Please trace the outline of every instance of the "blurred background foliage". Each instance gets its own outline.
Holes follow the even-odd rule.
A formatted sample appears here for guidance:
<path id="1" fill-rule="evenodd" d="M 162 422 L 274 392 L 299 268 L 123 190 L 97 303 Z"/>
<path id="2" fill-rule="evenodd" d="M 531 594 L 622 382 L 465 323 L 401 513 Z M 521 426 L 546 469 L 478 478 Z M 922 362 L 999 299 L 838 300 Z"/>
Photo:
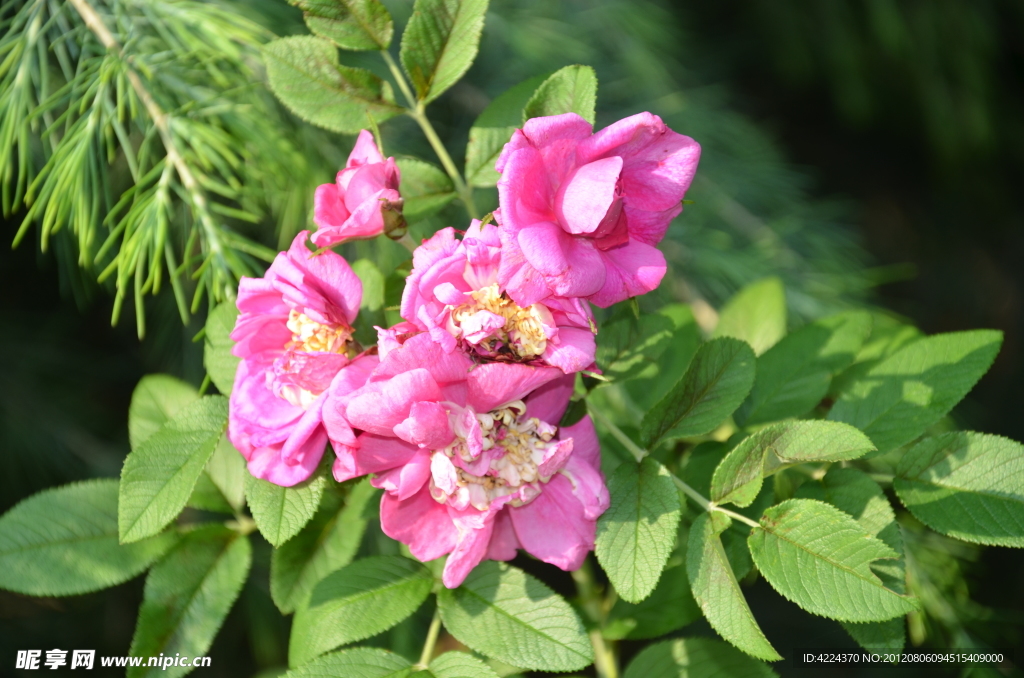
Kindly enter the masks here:
<path id="1" fill-rule="evenodd" d="M 772 273 L 784 278 L 793 325 L 839 308 L 869 304 L 899 314 L 929 333 L 986 326 L 1007 332 L 998 363 L 955 414 L 963 426 L 1024 439 L 1021 349 L 1024 321 L 1024 209 L 1017 195 L 1024 179 L 1024 4 L 1010 0 L 834 0 L 724 0 L 715 3 L 608 0 L 493 0 L 479 57 L 468 76 L 431 107 L 430 115 L 455 158 L 462 157 L 469 126 L 490 100 L 513 84 L 572 63 L 590 63 L 599 74 L 598 127 L 644 109 L 661 115 L 670 126 L 699 140 L 704 150 L 698 178 L 687 198 L 695 201 L 674 225 L 664 246 L 672 266 L 659 297 L 717 306 L 742 284 Z M 203 375 L 199 332 L 204 303 L 184 315 L 167 285 L 144 299 L 147 332 L 140 342 L 129 302 L 117 327 L 109 326 L 117 292 L 114 280 L 95 281 L 110 259 L 93 260 L 101 241 L 82 239 L 83 228 L 108 233 L 101 223 L 134 176 L 122 151 L 111 165 L 93 163 L 103 209 L 77 232 L 71 224 L 50 234 L 48 251 L 40 252 L 41 230 L 32 225 L 21 246 L 0 256 L 0 511 L 44 487 L 88 477 L 116 475 L 127 452 L 126 413 L 131 390 L 143 373 L 168 372 L 198 384 Z M 352 141 L 304 126 L 283 112 L 263 88 L 257 46 L 272 35 L 305 32 L 299 13 L 280 0 L 253 0 L 244 4 L 104 0 L 104 11 L 116 10 L 130 50 L 151 61 L 164 107 L 230 144 L 238 161 L 204 169 L 231 190 L 214 193 L 216 227 L 273 250 L 307 225 L 313 185 L 330 181 Z M 911 637 L 925 646 L 957 647 L 975 638 L 995 647 L 1021 647 L 1024 622 L 1024 562 L 1019 551 L 957 544 L 935 535 L 913 539 L 914 525 L 907 520 L 908 547 L 921 566 L 926 611 L 911 623 Z M 47 643 L 121 655 L 129 645 L 143 582 L 139 579 L 107 592 L 65 599 L 36 599 L 0 592 L 0 656 Z M 288 623 L 275 611 L 265 587 L 268 551 L 256 554 L 256 573 L 214 645 L 210 676 L 249 676 L 284 664 Z M 837 625 L 821 624 L 778 596 L 762 580 L 750 588 L 750 603 L 773 643 L 798 636 L 809 646 L 854 646 Z M 384 124 L 385 153 L 436 160 L 411 120 L 397 119 Z M 200 9 L 221 21 L 206 42 L 181 30 L 174 41 L 153 16 L 188 27 Z M 408 257 L 396 245 L 359 243 L 345 254 L 377 257 L 386 272 Z M 183 242 L 197 218 L 187 191 L 166 218 Z M 466 223 L 454 205 L 413 232 Z M 16 206 L 4 218 L 9 242 L 28 215 Z M 411 12 L 411 1 L 386 2 L 400 26 Z M 4 0 L 0 20 L 6 21 L 26 2 Z M 384 74 L 375 55 L 345 55 Z M 496 193 L 484 190 L 476 200 L 487 210 L 496 205 Z M 541 575 L 556 587 L 572 588 L 545 568 Z M 781 675 L 802 675 L 786 661 L 775 668 Z M 132 139 L 154 134 L 143 118 Z M 260 257 L 246 255 L 243 264 L 258 270 Z M 181 276 L 190 303 L 196 284 Z M 44 158 L 45 147 L 35 138 L 32 153 Z M 710 633 L 703 621 L 683 631 Z"/>

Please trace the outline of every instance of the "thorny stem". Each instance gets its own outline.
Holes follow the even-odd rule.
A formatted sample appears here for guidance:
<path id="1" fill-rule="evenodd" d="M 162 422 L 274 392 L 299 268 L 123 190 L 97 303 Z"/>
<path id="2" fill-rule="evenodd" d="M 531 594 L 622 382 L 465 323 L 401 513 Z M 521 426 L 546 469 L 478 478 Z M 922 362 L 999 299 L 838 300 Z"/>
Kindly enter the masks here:
<path id="1" fill-rule="evenodd" d="M 433 655 L 436 643 L 437 642 L 441 626 L 441 621 L 439 609 L 435 609 L 434 613 L 421 654 L 419 661 L 415 667 L 419 670 L 426 670 Z"/>
<path id="2" fill-rule="evenodd" d="M 720 507 L 710 501 L 678 477 L 672 474 L 672 480 L 680 490 L 706 511 L 717 511 L 752 527 L 759 527 L 758 523 L 738 513 Z M 637 445 L 603 413 L 599 410 L 588 406 L 589 413 L 596 419 L 625 447 L 631 452 L 638 462 L 648 455 L 648 451 Z"/>
<path id="3" fill-rule="evenodd" d="M 421 102 L 417 102 L 406 80 L 394 59 L 386 49 L 380 52 L 399 88 L 408 102 L 407 114 L 415 120 L 421 129 L 451 180 L 460 199 L 464 204 L 470 217 L 474 219 L 479 217 L 472 195 L 472 187 L 468 185 L 462 177 L 450 155 L 431 124 L 425 113 L 425 105 Z"/>
<path id="4" fill-rule="evenodd" d="M 601 593 L 594 581 L 588 561 L 584 561 L 583 565 L 571 574 L 576 584 L 582 607 L 598 626 L 588 633 L 595 655 L 595 667 L 598 678 L 618 678 L 619 673 L 614 644 L 607 644 L 601 633 L 601 628 L 607 615 L 608 602 L 601 598 Z"/>

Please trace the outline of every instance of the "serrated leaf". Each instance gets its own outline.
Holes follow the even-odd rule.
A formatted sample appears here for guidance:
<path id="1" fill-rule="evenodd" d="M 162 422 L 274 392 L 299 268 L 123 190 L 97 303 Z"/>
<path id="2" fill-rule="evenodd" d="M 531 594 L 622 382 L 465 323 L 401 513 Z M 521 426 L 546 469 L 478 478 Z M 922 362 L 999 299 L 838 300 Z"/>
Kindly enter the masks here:
<path id="1" fill-rule="evenodd" d="M 237 512 L 241 510 L 245 503 L 244 485 L 247 472 L 245 459 L 225 435 L 220 440 L 205 469 L 208 476 L 232 509 Z"/>
<path id="2" fill-rule="evenodd" d="M 129 441 L 133 450 L 144 442 L 183 407 L 199 399 L 199 393 L 194 387 L 172 376 L 160 374 L 145 375 L 138 383 L 133 392 L 128 414 Z"/>
<path id="3" fill-rule="evenodd" d="M 904 346 L 924 336 L 916 327 L 903 324 L 884 314 L 874 313 L 872 317 L 872 329 L 868 339 L 857 354 L 853 364 L 834 378 L 829 390 L 829 396 L 835 399 L 840 395 L 854 382 L 862 377 L 877 364 Z"/>
<path id="4" fill-rule="evenodd" d="M 477 187 L 494 187 L 500 175 L 495 169 L 496 162 L 502 150 L 513 134 L 523 123 L 523 109 L 536 90 L 546 79 L 548 75 L 541 75 L 529 79 L 514 86 L 495 98 L 477 118 L 470 130 L 466 152 L 465 171 L 467 183 Z"/>
<path id="5" fill-rule="evenodd" d="M 847 424 L 816 420 L 804 420 L 776 424 L 760 430 L 740 442 L 722 461 L 716 469 L 711 484 L 711 500 L 718 504 L 730 502 L 742 507 L 749 506 L 760 490 L 763 478 L 779 470 L 795 464 L 818 461 L 835 462 L 859 458 L 876 448 L 862 432 Z"/>
<path id="6" fill-rule="evenodd" d="M 427 217 L 439 211 L 456 197 L 451 179 L 445 172 L 430 163 L 412 158 L 401 158 L 396 161 L 401 173 L 401 192 L 404 202 L 403 213 L 407 220 L 411 222 Z"/>
<path id="7" fill-rule="evenodd" d="M 936 531 L 964 541 L 992 545 L 1024 547 L 1024 445 L 1003 437 L 970 432 L 952 432 L 924 440 L 910 448 L 900 460 L 894 485 L 897 495 L 914 516 Z"/>
<path id="8" fill-rule="evenodd" d="M 774 276 L 749 284 L 743 288 L 726 303 L 720 314 L 718 323 L 712 335 L 714 337 L 732 337 L 745 340 L 759 357 L 780 340 L 786 333 L 786 312 L 785 293 L 782 281 Z"/>
<path id="9" fill-rule="evenodd" d="M 235 511 L 218 487 L 213 482 L 208 473 L 204 470 L 200 475 L 186 503 L 187 507 L 223 514 L 232 515 Z"/>
<path id="10" fill-rule="evenodd" d="M 367 524 L 365 513 L 369 500 L 377 495 L 367 480 L 350 488 L 344 506 L 325 501 L 310 523 L 294 537 L 274 550 L 271 561 L 270 588 L 272 598 L 282 613 L 289 614 L 305 604 L 315 585 L 327 575 L 348 564 L 356 553 Z"/>
<path id="11" fill-rule="evenodd" d="M 427 103 L 434 100 L 461 78 L 472 64 L 477 54 L 488 0 L 416 0 L 413 11 L 403 35 L 400 54 L 402 64 L 409 76 L 418 100 Z"/>
<path id="12" fill-rule="evenodd" d="M 247 501 L 260 533 L 274 546 L 279 546 L 299 532 L 315 513 L 326 486 L 326 479 L 321 475 L 316 475 L 308 480 L 291 487 L 282 487 L 264 480 L 245 474 L 245 492 Z"/>
<path id="13" fill-rule="evenodd" d="M 832 467 L 820 482 L 814 481 L 804 483 L 797 491 L 797 497 L 826 501 L 852 516 L 870 534 L 879 538 L 900 555 L 904 552 L 903 543 L 893 510 L 881 487 L 865 473 L 857 469 Z M 841 622 L 842 626 L 861 646 L 870 651 L 899 652 L 905 644 L 905 620 L 901 617 L 884 621 L 861 623 Z M 887 575 L 884 583 L 898 593 L 905 593 L 905 562 L 902 557 L 895 561 L 880 561 L 872 569 L 881 576 Z"/>
<path id="14" fill-rule="evenodd" d="M 770 678 L 778 676 L 769 666 L 740 652 L 726 643 L 708 638 L 682 638 L 652 645 L 646 648 L 634 658 L 624 673 L 622 678 Z"/>
<path id="15" fill-rule="evenodd" d="M 658 461 L 646 456 L 641 463 L 625 462 L 618 467 L 609 481 L 610 507 L 598 520 L 595 554 L 619 595 L 626 601 L 637 603 L 646 598 L 655 588 L 674 545 L 679 521 L 681 515 L 679 495 L 668 471 Z"/>
<path id="16" fill-rule="evenodd" d="M 482 661 L 464 652 L 452 651 L 438 656 L 430 662 L 429 669 L 434 678 L 499 678 L 493 669 Z"/>
<path id="17" fill-rule="evenodd" d="M 231 354 L 234 343 L 230 338 L 239 311 L 233 302 L 223 302 L 210 311 L 205 327 L 204 350 L 204 365 L 213 383 L 223 395 L 230 395 L 234 384 L 239 358 Z"/>
<path id="18" fill-rule="evenodd" d="M 882 454 L 912 441 L 950 411 L 971 389 L 992 364 L 1002 342 L 1002 333 L 991 329 L 935 335 L 912 342 L 878 364 L 846 389 L 828 415 L 828 419 L 850 423 L 866 433 Z"/>
<path id="19" fill-rule="evenodd" d="M 504 563 L 486 560 L 473 570 L 459 588 L 452 590 L 442 588 L 438 595 L 439 610 L 445 627 L 451 635 L 470 648 L 487 656 L 524 669 L 547 671 L 571 671 L 581 669 L 593 662 L 593 651 L 582 622 L 567 602 L 534 577 Z"/>
<path id="20" fill-rule="evenodd" d="M 262 47 L 271 89 L 287 108 L 306 121 L 335 132 L 354 134 L 367 126 L 369 115 L 378 123 L 402 112 L 401 108 L 394 104 L 390 86 L 367 70 L 343 66 L 338 63 L 337 49 L 330 41 L 310 36 L 294 36 L 273 40 Z"/>
<path id="21" fill-rule="evenodd" d="M 251 562 L 251 549 L 248 539 L 219 525 L 210 525 L 195 529 L 183 537 L 177 546 L 148 575 L 130 652 L 130 656 L 143 657 L 180 654 L 193 657 L 206 655 L 219 629 L 237 597 L 247 577 Z M 144 676 L 182 676 L 190 671 L 192 667 L 143 667 L 129 667 L 127 674 L 129 678 L 140 678 Z"/>
<path id="22" fill-rule="evenodd" d="M 302 10 L 306 24 L 313 33 L 329 39 L 343 49 L 358 51 L 367 50 L 385 50 L 390 44 L 393 33 L 393 22 L 386 8 L 377 0 L 288 0 L 291 4 Z"/>
<path id="23" fill-rule="evenodd" d="M 752 530 L 747 542 L 755 564 L 767 580 L 780 594 L 811 613 L 851 622 L 882 621 L 916 610 L 916 600 L 887 589 L 870 568 L 873 561 L 898 557 L 897 552 L 869 533 L 847 513 L 822 502 L 805 499 L 790 499 L 766 510 L 760 521 L 760 526 Z"/>
<path id="24" fill-rule="evenodd" d="M 700 618 L 701 612 L 690 590 L 685 566 L 680 564 L 668 567 L 663 571 L 656 588 L 646 599 L 636 604 L 621 599 L 617 600 L 608 615 L 602 634 L 605 638 L 613 640 L 636 640 L 659 637 L 684 626 Z"/>
<path id="25" fill-rule="evenodd" d="M 24 499 L 0 518 L 0 588 L 34 596 L 60 596 L 87 593 L 119 584 L 138 575 L 172 546 L 178 538 L 176 534 L 168 532 L 124 546 L 118 543 L 117 514 L 117 480 L 104 479 L 79 482 L 46 490 Z"/>
<path id="26" fill-rule="evenodd" d="M 641 438 L 645 447 L 652 447 L 666 435 L 682 437 L 706 434 L 713 430 L 732 414 L 749 392 L 755 377 L 755 358 L 750 346 L 740 340 L 722 337 L 708 342 L 700 347 L 680 381 L 644 417 L 641 427 Z"/>
<path id="27" fill-rule="evenodd" d="M 720 512 L 702 513 L 691 527 L 687 549 L 687 571 L 693 595 L 711 626 L 725 639 L 748 654 L 771 662 L 782 658 L 768 641 L 755 620 L 740 588 L 719 536 L 731 525 L 730 519 Z"/>
<path id="28" fill-rule="evenodd" d="M 542 83 L 524 107 L 523 116 L 524 121 L 531 118 L 571 113 L 576 113 L 593 125 L 596 117 L 595 112 L 597 88 L 597 78 L 593 67 L 578 65 L 571 65 L 556 71 Z"/>
<path id="29" fill-rule="evenodd" d="M 298 609 L 294 619 L 289 647 L 289 663 L 293 668 L 341 645 L 367 638 L 390 628 L 413 613 L 429 595 L 433 584 L 433 577 L 428 569 L 416 561 L 399 556 L 374 556 L 357 561 L 325 577 L 314 588 L 307 607 Z"/>
<path id="30" fill-rule="evenodd" d="M 827 394 L 832 377 L 852 363 L 871 329 L 871 315 L 863 311 L 851 311 L 815 321 L 784 337 L 757 359 L 757 378 L 749 396 L 736 413 L 737 422 L 743 425 L 752 425 L 804 415 L 816 406 Z"/>
<path id="31" fill-rule="evenodd" d="M 290 678 L 405 678 L 413 672 L 411 662 L 400 655 L 384 649 L 364 647 L 357 647 L 343 650 L 322 656 L 300 667 L 290 670 L 285 676 Z"/>
<path id="32" fill-rule="evenodd" d="M 228 400 L 222 396 L 205 396 L 199 400 L 185 406 L 127 457 L 122 471 L 119 489 L 118 514 L 119 534 L 122 543 L 129 543 L 156 534 L 175 518 L 185 505 L 199 477 L 224 433 L 228 422 Z"/>

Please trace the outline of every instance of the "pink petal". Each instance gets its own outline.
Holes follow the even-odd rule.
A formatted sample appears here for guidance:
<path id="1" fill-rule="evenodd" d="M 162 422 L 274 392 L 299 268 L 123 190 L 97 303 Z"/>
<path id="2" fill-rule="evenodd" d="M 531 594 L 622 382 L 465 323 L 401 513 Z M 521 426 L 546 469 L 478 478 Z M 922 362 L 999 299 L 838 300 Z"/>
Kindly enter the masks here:
<path id="1" fill-rule="evenodd" d="M 321 229 L 341 227 L 350 215 L 350 211 L 345 205 L 342 194 L 338 186 L 332 183 L 318 186 L 314 194 L 314 222 Z"/>
<path id="2" fill-rule="evenodd" d="M 558 331 L 558 342 L 549 342 L 542 357 L 549 364 L 559 368 L 568 375 L 590 368 L 594 363 L 596 351 L 596 344 L 595 335 L 588 329 L 582 329 L 570 327 L 560 327 Z"/>
<path id="3" fill-rule="evenodd" d="M 410 410 L 409 417 L 394 427 L 395 434 L 407 442 L 431 450 L 442 449 L 452 442 L 454 436 L 449 423 L 448 410 L 439 403 L 420 401 L 413 404 Z"/>
<path id="4" fill-rule="evenodd" d="M 574 450 L 573 459 L 583 461 L 595 469 L 600 469 L 600 444 L 592 420 L 588 415 L 575 424 L 560 429 L 559 434 L 560 439 L 574 438 Z"/>
<path id="5" fill-rule="evenodd" d="M 517 537 L 525 550 L 539 559 L 567 570 L 578 569 L 589 551 L 593 549 L 597 522 L 585 518 L 582 505 L 572 493 L 571 483 L 560 475 L 556 475 L 549 483 L 545 484 L 540 495 L 529 504 L 509 509 Z"/>
<path id="6" fill-rule="evenodd" d="M 535 389 L 552 380 L 564 376 L 562 372 L 556 368 L 534 366 L 512 363 L 490 363 L 477 366 L 468 376 L 468 402 L 478 412 L 488 412 L 513 401 L 522 399 Z"/>
<path id="7" fill-rule="evenodd" d="M 500 511 L 496 517 L 487 553 L 485 557 L 489 560 L 508 561 L 516 557 L 516 551 L 520 546 L 512 524 L 510 515 L 508 511 Z"/>
<path id="8" fill-rule="evenodd" d="M 433 560 L 449 552 L 455 548 L 458 533 L 448 513 L 447 507 L 434 501 L 429 492 L 425 489 L 405 500 L 400 500 L 388 492 L 382 496 L 380 509 L 381 527 L 384 533 L 393 539 L 407 544 L 413 554 L 421 561 Z"/>
<path id="9" fill-rule="evenodd" d="M 304 245 L 309 233 L 305 230 L 296 236 L 289 250 L 289 255 L 305 273 L 299 284 L 304 286 L 303 292 L 308 296 L 318 292 L 333 306 L 342 312 L 344 321 L 349 325 L 353 323 L 358 313 L 362 297 L 362 283 L 342 256 L 330 251 L 315 255 Z M 305 305 L 312 306 L 311 299 Z"/>
<path id="10" fill-rule="evenodd" d="M 548 287 L 558 296 L 586 297 L 600 290 L 605 281 L 605 267 L 600 254 L 587 239 L 573 237 L 554 224 L 542 224 L 525 228 L 519 232 L 517 240 L 527 261 L 545 276 Z"/>
<path id="11" fill-rule="evenodd" d="M 594 161 L 577 168 L 573 172 L 561 186 L 555 201 L 555 209 L 561 223 L 572 234 L 589 234 L 597 230 L 618 197 L 618 185 L 622 164 L 621 157 L 615 156 Z"/>
<path id="12" fill-rule="evenodd" d="M 565 466 L 558 474 L 570 482 L 573 494 L 582 505 L 584 517 L 589 520 L 596 520 L 609 506 L 610 501 L 609 494 L 602 475 L 599 469 L 574 455 L 569 458 Z"/>
<path id="13" fill-rule="evenodd" d="M 422 450 L 401 466 L 379 474 L 372 482 L 374 487 L 382 488 L 394 495 L 400 500 L 404 500 L 412 496 L 421 489 L 430 477 L 431 473 L 431 458 L 429 453 Z"/>
<path id="14" fill-rule="evenodd" d="M 447 559 L 442 576 L 442 581 L 448 589 L 457 588 L 474 568 L 483 560 L 486 555 L 491 534 L 493 530 L 495 512 L 489 511 L 483 512 L 471 507 L 460 513 L 449 506 L 448 511 L 452 518 L 458 533 L 457 543 Z"/>
<path id="15" fill-rule="evenodd" d="M 382 163 L 384 159 L 379 149 L 371 132 L 364 129 L 359 132 L 356 142 L 348 158 L 346 165 L 347 168 L 357 167 L 371 163 Z"/>
<path id="16" fill-rule="evenodd" d="M 548 382 L 534 390 L 526 399 L 527 410 L 526 417 L 534 417 L 546 422 L 557 424 L 561 419 L 567 407 L 574 390 L 575 380 L 575 374 L 567 374 Z"/>
<path id="17" fill-rule="evenodd" d="M 538 474 L 543 478 L 549 478 L 564 467 L 572 452 L 573 448 L 573 440 L 570 438 L 561 440 L 547 450 L 542 461 L 538 466 Z"/>
<path id="18" fill-rule="evenodd" d="M 402 373 L 382 383 L 379 391 L 369 391 L 352 399 L 347 405 L 347 418 L 351 426 L 380 435 L 394 435 L 394 428 L 408 417 L 413 403 L 420 401 L 439 401 L 443 399 L 441 391 L 434 379 L 426 369 L 418 368 Z"/>
<path id="19" fill-rule="evenodd" d="M 502 254 L 498 274 L 498 282 L 512 299 L 520 306 L 525 308 L 544 299 L 552 294 L 542 273 L 532 266 L 527 260 L 518 242 L 517 233 L 510 228 L 502 228 L 499 232 L 502 244 Z"/>
<path id="20" fill-rule="evenodd" d="M 358 439 L 359 447 L 353 451 L 353 468 L 357 471 L 357 475 L 364 475 L 368 473 L 382 473 L 389 470 L 400 467 L 410 462 L 416 455 L 420 451 L 418 447 L 392 437 L 378 436 L 364 432 Z"/>
<path id="21" fill-rule="evenodd" d="M 663 253 L 656 248 L 637 241 L 632 241 L 627 245 L 601 253 L 607 265 L 605 282 L 600 291 L 589 298 L 591 302 L 600 307 L 606 307 L 623 300 L 649 292 L 657 288 L 665 274 L 667 269 Z"/>

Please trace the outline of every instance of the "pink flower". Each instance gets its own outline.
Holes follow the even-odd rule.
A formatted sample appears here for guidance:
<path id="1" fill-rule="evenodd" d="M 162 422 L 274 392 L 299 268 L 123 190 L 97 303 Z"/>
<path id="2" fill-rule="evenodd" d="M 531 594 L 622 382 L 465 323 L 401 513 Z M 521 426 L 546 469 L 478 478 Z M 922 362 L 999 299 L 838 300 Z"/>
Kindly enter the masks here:
<path id="1" fill-rule="evenodd" d="M 357 355 L 351 340 L 353 322 L 358 311 L 362 294 L 361 282 L 341 256 L 329 251 L 314 256 L 305 245 L 309 233 L 305 230 L 297 235 L 288 251 L 279 254 L 263 278 L 243 278 L 240 283 L 237 303 L 240 313 L 231 337 L 235 344 L 232 353 L 241 358 L 230 400 L 229 439 L 248 461 L 249 471 L 255 476 L 283 486 L 291 486 L 308 478 L 320 463 L 328 438 L 321 414 L 328 390 L 352 391 L 363 385 L 378 362 L 376 356 Z"/>
<path id="2" fill-rule="evenodd" d="M 474 220 L 462 240 L 456 240 L 454 228 L 442 229 L 416 249 L 413 255 L 414 267 L 406 282 L 401 308 L 402 317 L 418 329 L 427 332 L 450 353 L 458 346 L 485 362 L 498 361 L 553 365 L 568 374 L 592 367 L 595 353 L 594 326 L 588 303 L 582 299 L 552 296 L 524 308 L 513 302 L 498 281 L 502 247 L 497 228 Z"/>
<path id="3" fill-rule="evenodd" d="M 529 119 L 521 130 L 515 132 L 495 165 L 502 175 L 498 183 L 502 221 L 501 237 L 503 249 L 499 281 L 520 306 L 528 306 L 552 294 L 567 297 L 585 297 L 602 308 L 656 288 L 667 270 L 663 254 L 655 247 L 662 239 L 671 220 L 682 211 L 681 202 L 696 172 L 701 147 L 692 139 L 672 131 L 656 116 L 646 112 L 626 118 L 592 135 L 592 126 L 575 113 Z"/>
<path id="4" fill-rule="evenodd" d="M 407 544 L 417 558 L 428 561 L 449 553 L 442 579 L 448 588 L 456 588 L 482 559 L 510 560 L 520 547 L 544 561 L 567 570 L 576 569 L 594 545 L 597 518 L 608 508 L 609 498 L 599 467 L 599 445 L 589 418 L 562 430 L 557 427 L 573 391 L 573 377 L 553 368 L 502 362 L 476 365 L 460 351 L 447 352 L 424 332 L 391 349 L 364 388 L 345 395 L 331 395 L 323 412 L 329 430 L 337 426 L 361 432 L 333 469 L 338 481 L 369 473 L 377 474 L 373 484 L 386 490 L 380 505 L 384 533 Z"/>
<path id="5" fill-rule="evenodd" d="M 351 239 L 371 238 L 403 225 L 402 212 L 403 201 L 398 191 L 401 174 L 392 156 L 385 161 L 369 131 L 362 130 L 344 168 L 337 175 L 335 183 L 319 185 L 314 195 L 314 221 L 318 227 L 311 240 L 319 247 L 326 247 Z"/>

